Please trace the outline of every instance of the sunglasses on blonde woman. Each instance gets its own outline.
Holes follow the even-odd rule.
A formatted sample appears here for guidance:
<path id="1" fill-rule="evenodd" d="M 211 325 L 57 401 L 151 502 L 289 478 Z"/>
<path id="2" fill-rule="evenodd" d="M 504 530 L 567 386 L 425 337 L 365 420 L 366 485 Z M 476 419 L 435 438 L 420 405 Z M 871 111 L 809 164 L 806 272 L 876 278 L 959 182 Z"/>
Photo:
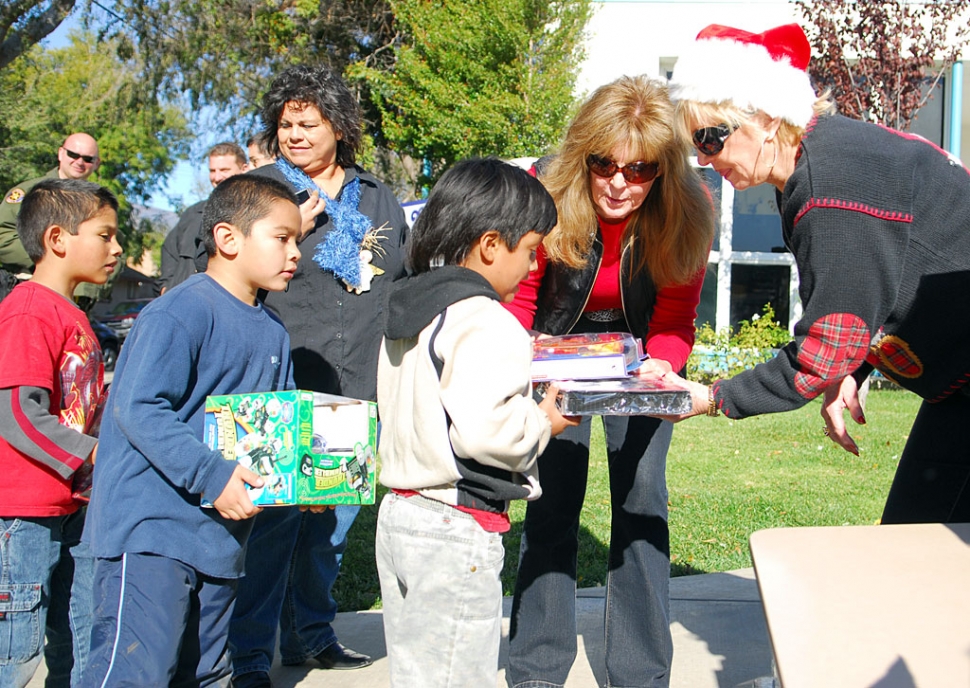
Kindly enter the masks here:
<path id="1" fill-rule="evenodd" d="M 590 171 L 600 177 L 611 178 L 615 176 L 617 172 L 621 172 L 626 181 L 635 184 L 643 184 L 651 181 L 658 175 L 659 163 L 649 163 L 641 161 L 633 162 L 621 166 L 611 159 L 589 154 L 587 164 Z"/>
<path id="2" fill-rule="evenodd" d="M 707 156 L 713 156 L 719 154 L 723 149 L 727 138 L 734 132 L 735 128 L 723 122 L 722 124 L 715 126 L 701 128 L 693 132 L 693 144 L 698 151 Z"/>

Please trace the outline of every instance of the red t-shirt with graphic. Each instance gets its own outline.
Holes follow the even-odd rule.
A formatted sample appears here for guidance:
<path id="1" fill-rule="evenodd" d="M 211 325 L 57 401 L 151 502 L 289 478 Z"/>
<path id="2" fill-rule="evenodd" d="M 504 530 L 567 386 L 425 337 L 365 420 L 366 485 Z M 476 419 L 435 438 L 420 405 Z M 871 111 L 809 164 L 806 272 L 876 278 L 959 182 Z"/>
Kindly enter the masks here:
<path id="1" fill-rule="evenodd" d="M 26 282 L 16 287 L 0 304 L 0 403 L 9 409 L 9 417 L 0 421 L 0 516 L 41 517 L 65 515 L 75 511 L 79 506 L 72 497 L 72 476 L 90 451 L 93 442 L 80 434 L 90 434 L 98 419 L 103 393 L 103 362 L 100 347 L 85 313 L 62 295 L 42 285 Z M 34 423 L 23 406 L 19 388 L 40 388 L 49 391 L 49 412 L 58 422 Z"/>

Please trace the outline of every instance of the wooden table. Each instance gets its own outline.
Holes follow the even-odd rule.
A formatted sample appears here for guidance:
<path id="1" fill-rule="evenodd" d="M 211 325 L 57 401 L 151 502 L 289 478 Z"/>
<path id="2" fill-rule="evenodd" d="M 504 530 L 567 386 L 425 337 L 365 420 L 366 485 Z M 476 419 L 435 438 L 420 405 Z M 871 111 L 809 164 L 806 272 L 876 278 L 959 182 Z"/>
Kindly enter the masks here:
<path id="1" fill-rule="evenodd" d="M 970 688 L 970 524 L 919 524 L 915 525 L 784 528 L 755 531 L 749 542 L 779 676 L 784 688 L 884 687 Z"/>

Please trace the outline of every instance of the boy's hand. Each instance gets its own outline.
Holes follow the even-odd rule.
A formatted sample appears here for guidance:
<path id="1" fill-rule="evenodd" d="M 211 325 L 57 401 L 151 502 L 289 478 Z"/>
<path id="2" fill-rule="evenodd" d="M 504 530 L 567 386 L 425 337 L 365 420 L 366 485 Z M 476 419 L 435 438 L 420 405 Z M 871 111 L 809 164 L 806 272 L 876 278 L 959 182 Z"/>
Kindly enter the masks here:
<path id="1" fill-rule="evenodd" d="M 261 508 L 254 506 L 245 486 L 261 487 L 265 484 L 262 477 L 241 465 L 237 465 L 229 481 L 219 497 L 213 500 L 213 505 L 223 517 L 232 520 L 242 520 L 250 518 L 261 512 Z"/>
<path id="2" fill-rule="evenodd" d="M 546 389 L 545 395 L 539 406 L 548 416 L 552 426 L 552 436 L 556 436 L 569 427 L 578 425 L 582 421 L 580 417 L 563 416 L 560 412 L 556 402 L 560 391 L 558 386 L 554 383 L 549 383 Z"/>
<path id="3" fill-rule="evenodd" d="M 96 443 L 93 448 L 91 452 L 87 458 L 93 466 L 96 461 L 96 457 L 99 443 Z"/>

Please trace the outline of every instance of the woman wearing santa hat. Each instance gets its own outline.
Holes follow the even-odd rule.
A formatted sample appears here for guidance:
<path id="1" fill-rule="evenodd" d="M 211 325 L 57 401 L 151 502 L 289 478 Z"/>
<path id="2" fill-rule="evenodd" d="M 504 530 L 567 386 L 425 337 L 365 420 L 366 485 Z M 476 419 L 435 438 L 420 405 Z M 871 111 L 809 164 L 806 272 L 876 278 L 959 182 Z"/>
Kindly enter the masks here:
<path id="1" fill-rule="evenodd" d="M 556 202 L 559 226 L 545 239 L 537 256 L 538 268 L 522 284 L 510 309 L 526 327 L 546 334 L 628 332 L 641 339 L 650 357 L 639 372 L 652 377 L 683 369 L 694 342 L 694 320 L 714 230 L 713 205 L 699 176 L 689 166 L 689 144 L 674 132 L 674 112 L 665 83 L 640 76 L 620 78 L 597 89 L 577 112 L 557 153 L 538 175 Z M 670 570 L 665 465 L 673 424 L 644 416 L 604 416 L 612 510 L 605 630 L 607 678 L 612 686 L 668 686 L 672 652 L 668 592 Z M 591 417 L 551 440 L 539 461 L 543 495 L 527 506 L 511 621 L 508 679 L 511 686 L 563 686 L 577 652 L 575 598 L 579 525 L 588 475 Z"/>
<path id="2" fill-rule="evenodd" d="M 709 388 L 690 382 L 695 414 L 724 415 L 733 419 L 794 409 L 823 394 L 824 434 L 855 455 L 859 448 L 845 429 L 844 410 L 858 423 L 866 423 L 858 388 L 874 368 L 924 399 L 901 458 L 881 522 L 970 522 L 970 172 L 957 160 L 920 137 L 836 115 L 827 95 L 817 97 L 806 74 L 811 48 L 801 28 L 792 23 L 757 34 L 714 24 L 701 31 L 694 45 L 676 64 L 671 86 L 680 124 L 693 141 L 699 164 L 709 164 L 738 190 L 765 183 L 776 186 L 784 239 L 798 266 L 803 316 L 794 328 L 795 339 L 773 359 Z"/>

